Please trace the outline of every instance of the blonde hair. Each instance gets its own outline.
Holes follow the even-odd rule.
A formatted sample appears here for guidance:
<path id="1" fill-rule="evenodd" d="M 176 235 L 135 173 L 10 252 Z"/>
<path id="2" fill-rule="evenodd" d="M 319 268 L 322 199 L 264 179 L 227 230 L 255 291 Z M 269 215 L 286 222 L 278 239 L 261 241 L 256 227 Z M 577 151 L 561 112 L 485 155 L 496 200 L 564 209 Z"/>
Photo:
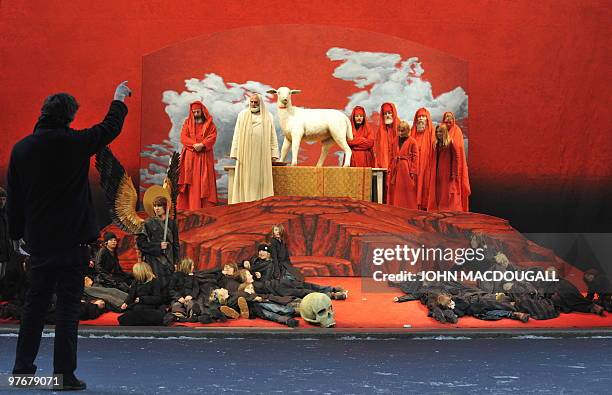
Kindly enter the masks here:
<path id="1" fill-rule="evenodd" d="M 436 300 L 437 304 L 444 307 L 448 307 L 448 306 L 452 300 L 452 298 L 447 294 L 439 294 Z"/>
<path id="2" fill-rule="evenodd" d="M 223 297 L 219 294 L 219 291 L 223 288 L 218 288 L 212 290 L 209 296 L 209 301 L 212 302 L 216 301 L 217 302 L 223 305 L 225 305 L 227 301 L 227 299 Z"/>
<path id="3" fill-rule="evenodd" d="M 143 283 L 149 282 L 156 277 L 152 270 L 151 266 L 145 262 L 139 262 L 134 265 L 132 269 L 133 274 L 136 281 Z"/>
<path id="4" fill-rule="evenodd" d="M 436 127 L 436 140 L 438 145 L 442 147 L 448 147 L 451 142 L 449 132 L 447 127 L 443 122 Z M 442 131 L 442 141 L 438 140 L 437 135 L 438 131 Z"/>
<path id="5" fill-rule="evenodd" d="M 405 121 L 401 121 L 398 126 L 398 132 L 400 132 L 404 130 L 406 130 L 406 137 L 410 136 L 411 132 L 411 129 L 409 124 Z"/>
<path id="6" fill-rule="evenodd" d="M 190 258 L 183 258 L 178 265 L 177 271 L 187 274 L 190 274 L 194 263 L 192 259 Z"/>

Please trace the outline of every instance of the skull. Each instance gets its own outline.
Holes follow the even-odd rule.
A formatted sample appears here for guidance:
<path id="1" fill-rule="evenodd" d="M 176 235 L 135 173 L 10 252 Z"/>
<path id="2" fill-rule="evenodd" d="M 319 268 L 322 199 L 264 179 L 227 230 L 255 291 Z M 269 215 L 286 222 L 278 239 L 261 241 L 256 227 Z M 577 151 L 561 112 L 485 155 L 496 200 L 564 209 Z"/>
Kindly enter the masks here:
<path id="1" fill-rule="evenodd" d="M 310 293 L 303 298 L 300 304 L 300 314 L 303 319 L 308 322 L 326 328 L 331 327 L 335 325 L 334 313 L 330 297 L 322 293 Z"/>

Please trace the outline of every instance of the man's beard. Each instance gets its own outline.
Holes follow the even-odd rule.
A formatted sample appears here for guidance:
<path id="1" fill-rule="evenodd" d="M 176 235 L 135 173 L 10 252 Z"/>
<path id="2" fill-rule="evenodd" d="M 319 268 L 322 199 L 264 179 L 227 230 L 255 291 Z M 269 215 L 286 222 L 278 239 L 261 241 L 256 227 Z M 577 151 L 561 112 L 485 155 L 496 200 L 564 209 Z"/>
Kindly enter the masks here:
<path id="1" fill-rule="evenodd" d="M 202 116 L 194 116 L 195 122 L 198 123 L 203 123 L 204 121 L 204 117 Z"/>
<path id="2" fill-rule="evenodd" d="M 385 121 L 385 125 L 391 125 L 393 122 L 393 117 L 391 116 L 385 116 L 384 123 Z"/>
<path id="3" fill-rule="evenodd" d="M 254 113 L 255 114 L 260 112 L 260 107 L 258 106 L 256 107 L 251 107 L 250 109 L 251 113 Z"/>
<path id="4" fill-rule="evenodd" d="M 417 121 L 416 130 L 420 132 L 423 132 L 425 130 L 426 126 L 426 122 L 423 120 L 419 120 L 421 121 Z"/>

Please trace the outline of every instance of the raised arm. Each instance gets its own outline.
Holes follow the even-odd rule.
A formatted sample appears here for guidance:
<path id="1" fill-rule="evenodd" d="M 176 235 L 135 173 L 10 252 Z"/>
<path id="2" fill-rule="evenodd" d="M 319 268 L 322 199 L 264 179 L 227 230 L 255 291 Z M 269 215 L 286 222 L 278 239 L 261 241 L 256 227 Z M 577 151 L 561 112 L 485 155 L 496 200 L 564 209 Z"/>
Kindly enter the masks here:
<path id="1" fill-rule="evenodd" d="M 83 139 L 87 152 L 91 156 L 110 143 L 119 135 L 123 126 L 124 120 L 128 112 L 127 106 L 124 103 L 125 98 L 131 95 L 131 90 L 126 86 L 127 80 L 117 86 L 113 100 L 105 117 L 102 122 L 87 129 L 77 131 L 78 135 Z"/>

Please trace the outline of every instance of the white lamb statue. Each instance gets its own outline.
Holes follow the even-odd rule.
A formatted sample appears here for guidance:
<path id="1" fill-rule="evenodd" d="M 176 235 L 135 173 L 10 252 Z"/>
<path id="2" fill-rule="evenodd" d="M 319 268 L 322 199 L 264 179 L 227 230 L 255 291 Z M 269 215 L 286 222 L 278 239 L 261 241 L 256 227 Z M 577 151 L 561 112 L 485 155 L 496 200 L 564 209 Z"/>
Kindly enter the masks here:
<path id="1" fill-rule="evenodd" d="M 281 150 L 280 161 L 284 161 L 291 147 L 292 149 L 292 165 L 296 166 L 301 141 L 320 141 L 322 145 L 321 154 L 316 166 L 321 168 L 328 153 L 330 147 L 334 142 L 344 151 L 344 167 L 350 166 L 352 152 L 347 142 L 353 140 L 352 129 L 349 118 L 339 110 L 329 109 L 308 109 L 292 106 L 291 95 L 302 92 L 298 90 L 293 90 L 287 87 L 281 87 L 276 90 L 268 90 L 267 93 L 276 94 L 280 127 L 285 138 Z"/>

